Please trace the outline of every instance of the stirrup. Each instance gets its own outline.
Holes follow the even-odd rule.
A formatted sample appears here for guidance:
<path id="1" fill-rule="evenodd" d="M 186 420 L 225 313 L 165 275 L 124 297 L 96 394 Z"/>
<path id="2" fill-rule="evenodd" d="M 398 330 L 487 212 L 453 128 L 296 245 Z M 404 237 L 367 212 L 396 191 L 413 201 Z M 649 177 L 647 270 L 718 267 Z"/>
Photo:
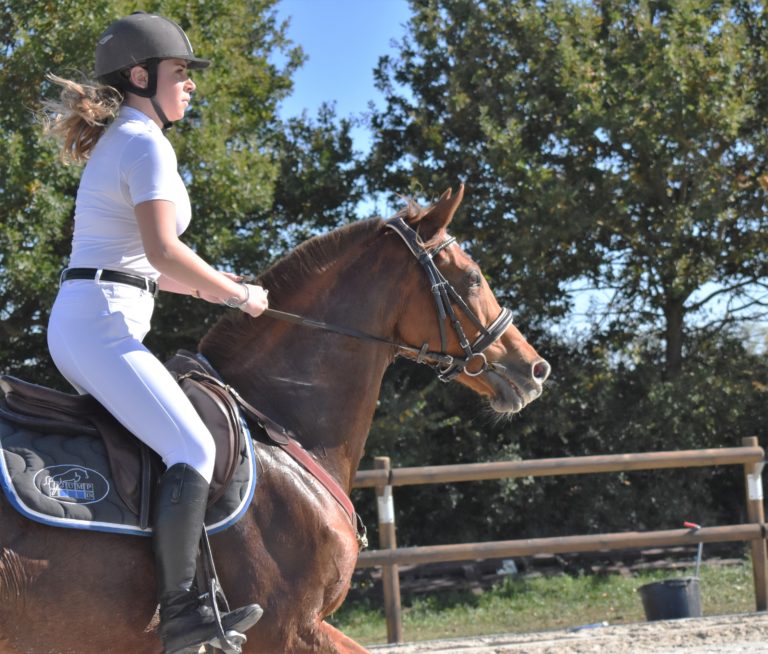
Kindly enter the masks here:
<path id="1" fill-rule="evenodd" d="M 241 654 L 243 646 L 247 640 L 245 635 L 235 630 L 225 631 L 222 622 L 220 603 L 226 613 L 230 611 L 229 604 L 219 581 L 214 562 L 207 531 L 204 527 L 202 531 L 200 557 L 202 566 L 198 566 L 198 571 L 203 571 L 207 579 L 208 591 L 206 600 L 213 612 L 217 634 L 205 644 L 206 651 L 210 651 L 209 648 L 222 651 L 228 654 Z M 187 654 L 185 651 L 180 654 Z"/>
<path id="2" fill-rule="evenodd" d="M 199 654 L 201 650 L 207 654 L 212 652 L 219 653 L 223 652 L 226 654 L 242 654 L 242 645 L 246 640 L 244 635 L 234 631 L 227 632 L 228 638 L 238 649 L 221 649 L 217 646 L 219 642 L 217 638 L 210 642 L 203 645 L 198 645 L 176 650 L 165 650 L 165 654 Z M 242 637 L 242 641 L 238 640 Z"/>
<path id="3" fill-rule="evenodd" d="M 247 637 L 243 634 L 234 630 L 230 630 L 223 634 L 223 640 L 217 636 L 206 644 L 206 652 L 210 649 L 223 652 L 226 654 L 241 654 L 243 645 L 247 642 Z"/>
<path id="4" fill-rule="evenodd" d="M 221 598 L 227 612 L 229 611 L 228 604 L 214 570 L 210 580 L 210 596 L 211 604 L 214 615 L 217 635 L 206 644 L 214 649 L 223 651 L 227 654 L 241 654 L 243 646 L 247 640 L 245 635 L 235 630 L 225 631 L 222 623 L 222 619 L 217 598 Z M 207 533 L 204 541 L 207 543 Z"/>

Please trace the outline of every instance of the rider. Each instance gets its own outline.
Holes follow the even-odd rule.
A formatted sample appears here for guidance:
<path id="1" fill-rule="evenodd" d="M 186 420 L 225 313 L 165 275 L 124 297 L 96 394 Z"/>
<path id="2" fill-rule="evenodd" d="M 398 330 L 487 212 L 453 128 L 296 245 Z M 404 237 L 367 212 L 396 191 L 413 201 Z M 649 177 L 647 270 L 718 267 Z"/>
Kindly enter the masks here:
<path id="1" fill-rule="evenodd" d="M 191 295 L 239 309 L 257 318 L 267 307 L 267 292 L 260 286 L 244 284 L 237 276 L 215 270 L 178 238 L 191 221 L 190 199 L 177 169 L 176 155 L 163 130 L 182 118 L 196 88 L 188 71 L 208 67 L 210 61 L 196 57 L 182 27 L 165 17 L 139 12 L 113 22 L 99 38 L 95 52 L 96 83 L 81 84 L 54 76 L 49 78 L 63 88 L 60 102 L 48 104 L 57 114 L 48 128 L 63 139 L 63 158 L 85 164 L 77 193 L 70 265 L 64 270 L 48 328 L 49 351 L 57 367 L 79 392 L 92 394 L 129 430 L 160 454 L 167 468 L 159 480 L 154 505 L 154 548 L 160 609 L 159 633 L 167 653 L 215 642 L 218 630 L 212 609 L 201 601 L 195 582 L 196 562 L 215 456 L 214 439 L 170 373 L 141 343 L 149 328 L 157 290 Z M 224 630 L 243 632 L 260 619 L 263 610 L 254 603 L 222 615 Z"/>

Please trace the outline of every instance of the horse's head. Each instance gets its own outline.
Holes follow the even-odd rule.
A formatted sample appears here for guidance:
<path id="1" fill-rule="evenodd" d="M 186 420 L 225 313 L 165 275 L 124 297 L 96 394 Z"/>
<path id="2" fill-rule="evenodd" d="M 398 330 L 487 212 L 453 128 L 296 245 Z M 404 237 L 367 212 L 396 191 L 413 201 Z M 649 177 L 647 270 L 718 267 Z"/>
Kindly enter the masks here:
<path id="1" fill-rule="evenodd" d="M 434 365 L 443 380 L 455 379 L 490 399 L 492 408 L 499 413 L 515 413 L 540 396 L 544 383 L 550 372 L 550 366 L 526 340 L 512 322 L 512 313 L 500 306 L 479 267 L 448 234 L 447 229 L 463 197 L 463 184 L 454 197 L 449 188 L 437 203 L 425 209 L 412 205 L 387 224 L 406 242 L 426 273 L 418 270 L 402 293 L 403 302 L 397 327 L 399 337 L 407 344 L 423 344 L 418 352 L 412 351 L 414 358 Z"/>

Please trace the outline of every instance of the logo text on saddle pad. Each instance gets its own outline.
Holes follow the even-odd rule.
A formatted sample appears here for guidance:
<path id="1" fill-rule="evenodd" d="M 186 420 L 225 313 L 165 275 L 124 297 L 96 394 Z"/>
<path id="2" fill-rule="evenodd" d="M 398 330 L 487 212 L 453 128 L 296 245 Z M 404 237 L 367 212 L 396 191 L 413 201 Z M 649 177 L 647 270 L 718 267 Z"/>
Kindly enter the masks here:
<path id="1" fill-rule="evenodd" d="M 34 483 L 39 492 L 47 497 L 63 503 L 92 504 L 103 500 L 109 492 L 109 484 L 105 477 L 95 470 L 74 464 L 52 465 L 35 473 Z"/>

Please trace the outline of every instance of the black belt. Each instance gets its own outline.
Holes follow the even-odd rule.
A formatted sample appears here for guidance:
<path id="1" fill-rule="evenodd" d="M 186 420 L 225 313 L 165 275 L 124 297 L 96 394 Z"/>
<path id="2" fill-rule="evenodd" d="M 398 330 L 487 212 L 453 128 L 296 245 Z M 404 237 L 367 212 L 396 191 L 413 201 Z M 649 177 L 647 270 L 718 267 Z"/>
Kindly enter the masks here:
<path id="1" fill-rule="evenodd" d="M 158 290 L 158 286 L 156 282 L 143 276 L 117 271 L 109 270 L 102 270 L 91 268 L 68 268 L 61 273 L 60 282 L 71 280 L 95 280 L 99 272 L 102 272 L 98 278 L 101 281 L 119 283 L 137 287 L 146 290 L 151 293 L 153 297 L 157 295 Z"/>

